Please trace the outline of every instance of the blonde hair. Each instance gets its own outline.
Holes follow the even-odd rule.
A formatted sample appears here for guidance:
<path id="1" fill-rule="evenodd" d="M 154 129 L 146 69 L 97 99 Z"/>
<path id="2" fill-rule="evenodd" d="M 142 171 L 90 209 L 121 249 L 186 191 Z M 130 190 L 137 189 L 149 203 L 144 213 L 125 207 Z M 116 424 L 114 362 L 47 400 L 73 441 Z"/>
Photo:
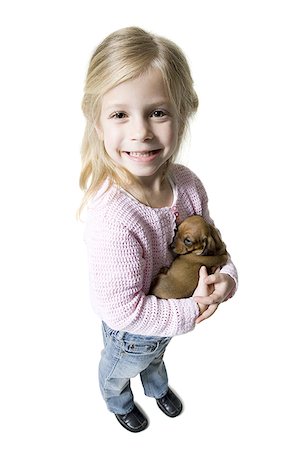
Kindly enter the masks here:
<path id="1" fill-rule="evenodd" d="M 86 126 L 81 149 L 82 167 L 80 178 L 80 186 L 85 193 L 80 210 L 82 209 L 107 178 L 110 186 L 113 182 L 124 188 L 129 184 L 137 183 L 136 179 L 125 169 L 115 164 L 107 153 L 102 142 L 99 138 L 96 129 L 101 110 L 101 100 L 104 94 L 121 83 L 135 78 L 141 75 L 151 68 L 160 70 L 170 99 L 173 103 L 177 112 L 179 124 L 178 146 L 174 154 L 166 163 L 166 172 L 170 162 L 175 160 L 179 147 L 188 125 L 188 119 L 198 108 L 198 99 L 193 87 L 193 82 L 187 61 L 181 50 L 173 42 L 162 37 L 151 34 L 137 27 L 128 27 L 117 31 L 109 35 L 96 49 L 91 59 L 87 74 L 82 107 L 86 120 Z"/>

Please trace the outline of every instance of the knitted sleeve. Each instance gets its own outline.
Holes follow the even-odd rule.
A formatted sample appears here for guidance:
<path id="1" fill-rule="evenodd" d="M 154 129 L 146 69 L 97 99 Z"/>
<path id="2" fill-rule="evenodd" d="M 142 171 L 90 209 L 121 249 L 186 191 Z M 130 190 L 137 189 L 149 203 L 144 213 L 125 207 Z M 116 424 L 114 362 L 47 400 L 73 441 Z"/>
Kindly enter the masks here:
<path id="1" fill-rule="evenodd" d="M 143 291 L 143 281 L 145 266 L 143 247 L 131 230 L 117 223 L 110 223 L 93 220 L 89 226 L 88 237 L 86 241 L 88 250 L 89 268 L 91 291 L 91 299 L 94 310 L 112 329 L 123 330 L 136 334 L 159 336 L 172 336 L 182 334 L 192 330 L 195 325 L 195 320 L 199 314 L 197 306 L 193 299 L 169 300 L 159 299 L 152 295 L 146 295 Z"/>
<path id="2" fill-rule="evenodd" d="M 206 191 L 202 183 L 197 176 L 193 174 L 196 186 L 196 190 L 199 194 L 199 196 L 202 200 L 201 204 L 202 206 L 202 215 L 205 220 L 209 223 L 215 226 L 214 222 L 210 216 L 208 205 L 208 199 Z M 235 287 L 227 298 L 231 298 L 235 293 L 237 289 L 238 285 L 238 275 L 237 270 L 230 257 L 227 264 L 222 267 L 221 272 L 230 275 L 234 279 L 235 283 Z"/>

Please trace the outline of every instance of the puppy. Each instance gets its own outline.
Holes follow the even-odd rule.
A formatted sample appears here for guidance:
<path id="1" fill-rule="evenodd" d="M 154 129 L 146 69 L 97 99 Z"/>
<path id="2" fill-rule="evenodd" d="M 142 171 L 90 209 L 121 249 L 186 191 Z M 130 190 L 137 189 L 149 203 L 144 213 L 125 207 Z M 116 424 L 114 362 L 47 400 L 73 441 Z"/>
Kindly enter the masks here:
<path id="1" fill-rule="evenodd" d="M 202 265 L 206 266 L 209 273 L 213 273 L 217 267 L 223 266 L 227 262 L 228 256 L 225 246 L 217 229 L 205 221 L 201 216 L 195 215 L 187 218 L 180 224 L 171 247 L 174 253 L 178 255 L 173 262 L 170 268 L 163 268 L 158 275 L 153 281 L 149 293 L 161 298 L 167 299 L 172 298 L 186 298 L 191 296 L 198 285 L 199 275 L 199 270 Z"/>

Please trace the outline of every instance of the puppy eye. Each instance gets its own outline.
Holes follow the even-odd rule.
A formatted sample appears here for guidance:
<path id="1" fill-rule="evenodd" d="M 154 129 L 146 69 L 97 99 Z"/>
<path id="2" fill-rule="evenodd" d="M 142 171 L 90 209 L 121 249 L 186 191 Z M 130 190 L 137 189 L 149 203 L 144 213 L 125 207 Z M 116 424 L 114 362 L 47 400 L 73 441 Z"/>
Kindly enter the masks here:
<path id="1" fill-rule="evenodd" d="M 193 244 L 193 243 L 189 238 L 185 238 L 184 240 L 184 244 L 187 246 L 192 246 Z"/>

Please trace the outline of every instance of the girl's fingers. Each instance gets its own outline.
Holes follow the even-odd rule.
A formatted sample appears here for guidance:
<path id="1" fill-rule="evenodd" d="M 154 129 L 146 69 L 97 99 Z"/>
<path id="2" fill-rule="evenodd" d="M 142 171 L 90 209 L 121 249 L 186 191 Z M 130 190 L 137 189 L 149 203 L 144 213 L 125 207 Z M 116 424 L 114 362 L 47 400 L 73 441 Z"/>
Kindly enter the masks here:
<path id="1" fill-rule="evenodd" d="M 196 320 L 196 324 L 198 324 L 203 321 L 205 320 L 214 314 L 218 307 L 217 303 L 212 305 L 210 305 Z"/>
<path id="2" fill-rule="evenodd" d="M 213 274 L 209 275 L 208 274 L 207 275 L 205 279 L 205 283 L 208 284 L 214 284 L 219 281 L 219 275 L 221 269 L 222 268 L 218 267 Z M 207 273 L 207 270 L 206 272 Z"/>
<path id="3" fill-rule="evenodd" d="M 222 298 L 220 295 L 215 292 L 214 292 L 208 296 L 195 296 L 194 299 L 197 302 L 206 305 L 218 304 L 221 302 Z"/>
<path id="4" fill-rule="evenodd" d="M 212 284 L 216 283 L 216 275 L 212 274 L 214 275 L 210 275 L 206 277 L 205 282 L 207 284 Z"/>

